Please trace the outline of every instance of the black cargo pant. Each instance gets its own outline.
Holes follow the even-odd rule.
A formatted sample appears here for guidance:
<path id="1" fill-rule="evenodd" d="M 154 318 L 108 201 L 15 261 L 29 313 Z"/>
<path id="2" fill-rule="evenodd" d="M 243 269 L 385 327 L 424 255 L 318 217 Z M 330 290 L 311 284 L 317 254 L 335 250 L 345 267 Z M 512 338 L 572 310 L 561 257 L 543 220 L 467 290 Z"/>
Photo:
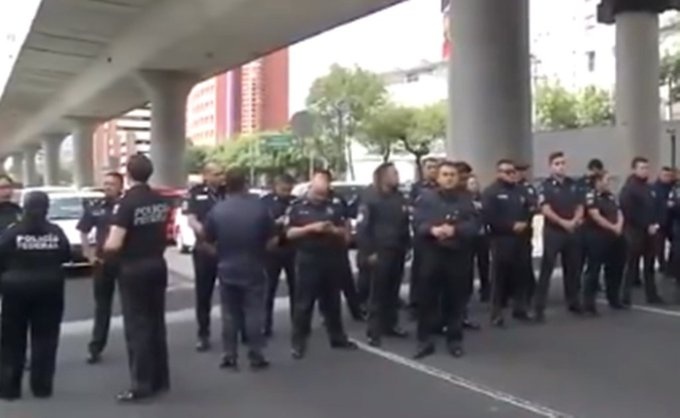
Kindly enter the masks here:
<path id="1" fill-rule="evenodd" d="M 372 268 L 368 262 L 368 255 L 365 250 L 359 249 L 356 256 L 358 271 L 357 290 L 360 304 L 364 305 L 368 303 L 370 294 L 371 279 L 372 273 Z"/>
<path id="2" fill-rule="evenodd" d="M 398 324 L 399 304 L 399 295 L 404 269 L 405 249 L 399 248 L 387 248 L 376 251 L 377 260 L 371 267 L 372 277 L 370 283 L 368 335 L 378 339 L 384 331 L 394 328 Z"/>
<path id="3" fill-rule="evenodd" d="M 600 273 L 604 268 L 605 286 L 606 296 L 610 305 L 617 305 L 620 301 L 620 292 L 625 261 L 625 241 L 623 237 L 618 237 L 608 232 L 600 231 L 585 233 L 587 240 L 587 261 L 584 286 L 584 306 L 588 309 L 595 309 L 595 302 L 599 281 Z"/>
<path id="4" fill-rule="evenodd" d="M 624 277 L 622 289 L 622 302 L 626 304 L 630 304 L 633 284 L 639 280 L 639 272 L 640 259 L 642 259 L 643 265 L 643 272 L 644 288 L 647 302 L 653 302 L 659 298 L 655 278 L 654 266 L 655 258 L 655 253 L 657 246 L 656 237 L 643 230 L 629 228 L 624 231 L 624 235 L 626 240 L 626 259 Z"/>
<path id="5" fill-rule="evenodd" d="M 420 344 L 426 344 L 431 343 L 431 339 L 440 318 L 440 311 L 444 316 L 443 321 L 446 327 L 446 338 L 449 343 L 461 342 L 463 338 L 463 331 L 462 327 L 469 293 L 469 280 L 468 276 L 472 261 L 470 250 L 448 250 L 432 246 L 423 246 L 420 253 L 422 262 L 420 279 L 417 312 L 417 338 Z M 440 303 L 442 294 L 446 302 L 444 309 L 440 309 Z"/>
<path id="6" fill-rule="evenodd" d="M 297 280 L 296 287 L 295 303 L 293 307 L 293 325 L 292 342 L 294 346 L 304 345 L 311 332 L 311 323 L 315 303 L 318 302 L 331 343 L 345 341 L 347 337 L 342 323 L 340 291 L 344 273 L 343 266 L 347 257 L 345 252 L 315 254 L 302 251 L 298 251 L 295 258 L 296 276 Z"/>
<path id="7" fill-rule="evenodd" d="M 269 255 L 267 259 L 266 270 L 267 278 L 268 282 L 266 296 L 266 316 L 264 326 L 265 333 L 271 333 L 273 325 L 273 316 L 274 304 L 280 280 L 281 271 L 284 271 L 288 288 L 289 304 L 291 319 L 294 305 L 295 283 L 294 252 L 288 251 L 285 252 L 276 252 Z"/>
<path id="8" fill-rule="evenodd" d="M 580 272 L 582 239 L 580 232 L 570 233 L 545 225 L 543 233 L 543 254 L 541 262 L 539 277 L 534 296 L 534 308 L 537 313 L 541 313 L 545 310 L 549 294 L 550 284 L 557 258 L 560 255 L 563 271 L 563 278 L 564 292 L 567 305 L 571 308 L 580 307 L 581 278 Z"/>
<path id="9" fill-rule="evenodd" d="M 121 261 L 121 270 L 119 280 L 119 287 L 131 379 L 131 390 L 146 395 L 169 389 L 169 373 L 165 315 L 165 302 L 167 282 L 167 266 L 163 257 L 156 257 Z"/>
<path id="10" fill-rule="evenodd" d="M 3 284 L 2 314 L 0 338 L 0 394 L 4 397 L 21 397 L 22 380 L 26 358 L 27 340 L 30 331 L 31 354 L 30 385 L 35 396 L 48 396 L 52 394 L 60 329 L 64 307 L 64 284 L 62 280 L 43 283 Z"/>
<path id="11" fill-rule="evenodd" d="M 208 251 L 198 243 L 192 254 L 195 278 L 195 302 L 196 318 L 198 326 L 198 338 L 210 338 L 210 318 L 213 296 L 217 274 L 217 259 L 216 255 Z"/>
<path id="12" fill-rule="evenodd" d="M 251 279 L 251 284 L 241 283 L 237 284 L 220 281 L 220 290 L 222 321 L 222 336 L 224 355 L 236 359 L 238 355 L 238 336 L 241 329 L 241 324 L 245 323 L 245 330 L 247 337 L 247 344 L 250 352 L 260 354 L 264 346 L 265 341 L 262 331 L 265 321 L 265 307 L 267 295 L 267 286 L 265 272 L 261 272 L 264 277 Z"/>
<path id="13" fill-rule="evenodd" d="M 492 318 L 500 317 L 504 308 L 508 305 L 509 300 L 512 299 L 514 305 L 513 310 L 517 313 L 522 313 L 527 311 L 529 274 L 527 270 L 531 264 L 529 248 L 526 243 L 526 238 L 519 236 L 500 236 L 491 238 L 492 264 L 492 294 L 491 298 L 492 306 L 491 312 Z"/>
<path id="14" fill-rule="evenodd" d="M 98 354 L 103 351 L 107 343 L 109 332 L 116 281 L 119 274 L 119 266 L 117 262 L 106 262 L 97 262 L 93 267 L 93 291 L 95 303 L 94 322 L 89 350 L 93 354 Z"/>

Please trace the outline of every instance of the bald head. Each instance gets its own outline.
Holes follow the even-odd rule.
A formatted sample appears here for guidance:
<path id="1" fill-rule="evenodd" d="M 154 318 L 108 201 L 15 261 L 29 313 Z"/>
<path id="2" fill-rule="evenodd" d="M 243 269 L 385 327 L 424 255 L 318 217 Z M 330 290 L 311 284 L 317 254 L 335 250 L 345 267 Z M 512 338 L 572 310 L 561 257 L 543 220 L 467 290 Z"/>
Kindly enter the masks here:
<path id="1" fill-rule="evenodd" d="M 213 162 L 209 162 L 204 165 L 203 172 L 203 177 L 204 181 L 208 186 L 212 187 L 216 187 L 220 186 L 223 181 L 223 171 L 221 167 L 217 163 Z"/>

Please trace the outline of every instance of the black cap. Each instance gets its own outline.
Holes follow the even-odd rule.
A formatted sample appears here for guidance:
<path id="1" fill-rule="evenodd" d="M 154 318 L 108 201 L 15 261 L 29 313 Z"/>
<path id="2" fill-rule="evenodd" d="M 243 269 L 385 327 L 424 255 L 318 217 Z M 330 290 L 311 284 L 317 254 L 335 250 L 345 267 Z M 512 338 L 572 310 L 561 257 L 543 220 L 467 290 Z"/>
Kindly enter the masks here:
<path id="1" fill-rule="evenodd" d="M 524 171 L 528 170 L 531 166 L 530 164 L 522 162 L 518 162 L 520 163 L 516 163 L 515 166 L 517 170 Z"/>

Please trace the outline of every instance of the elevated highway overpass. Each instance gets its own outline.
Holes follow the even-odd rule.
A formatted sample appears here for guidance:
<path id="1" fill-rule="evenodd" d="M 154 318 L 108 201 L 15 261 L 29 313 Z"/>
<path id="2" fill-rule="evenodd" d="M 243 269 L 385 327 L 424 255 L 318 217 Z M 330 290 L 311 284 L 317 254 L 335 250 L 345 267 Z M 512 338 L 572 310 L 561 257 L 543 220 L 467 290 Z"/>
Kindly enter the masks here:
<path id="1" fill-rule="evenodd" d="M 58 148 L 65 135 L 73 134 L 76 184 L 87 185 L 93 182 L 92 137 L 95 125 L 150 101 L 152 106 L 151 156 L 157 169 L 152 180 L 161 186 L 183 186 L 182 160 L 185 143 L 185 112 L 187 92 L 198 81 L 333 27 L 397 3 L 402 0 L 43 0 L 0 103 L 0 155 L 22 152 L 25 183 L 36 180 L 34 156 L 39 145 L 45 149 L 46 183 L 53 183 L 58 175 Z M 531 162 L 531 115 L 529 41 L 529 0 L 451 0 L 451 27 L 454 46 L 450 62 L 450 103 L 448 153 L 472 162 L 484 181 L 493 175 L 493 162 L 503 156 Z M 601 0 L 600 21 L 617 25 L 617 122 L 627 156 L 644 155 L 657 162 L 660 138 L 658 81 L 659 64 L 658 41 L 658 12 L 679 6 L 672 0 Z"/>

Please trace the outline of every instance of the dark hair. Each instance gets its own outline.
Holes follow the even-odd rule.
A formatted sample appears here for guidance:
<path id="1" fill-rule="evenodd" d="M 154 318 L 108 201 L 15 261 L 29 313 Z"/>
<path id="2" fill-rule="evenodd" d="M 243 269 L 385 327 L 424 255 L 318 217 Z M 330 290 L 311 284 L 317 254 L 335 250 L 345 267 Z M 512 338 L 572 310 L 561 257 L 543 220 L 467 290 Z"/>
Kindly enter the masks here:
<path id="1" fill-rule="evenodd" d="M 374 186 L 378 187 L 383 180 L 386 171 L 390 168 L 394 168 L 394 164 L 391 162 L 384 162 L 386 163 L 382 163 L 374 170 L 373 175 L 373 182 Z"/>
<path id="2" fill-rule="evenodd" d="M 23 203 L 23 220 L 30 225 L 35 226 L 43 224 L 46 220 L 47 214 L 49 209 L 50 201 L 49 197 L 46 192 L 38 191 L 31 191 L 25 196 Z"/>
<path id="3" fill-rule="evenodd" d="M 226 171 L 225 176 L 225 189 L 227 193 L 240 193 L 246 190 L 247 183 L 247 178 L 245 173 L 242 169 L 238 168 L 231 168 Z"/>
<path id="4" fill-rule="evenodd" d="M 635 169 L 638 165 L 643 163 L 647 163 L 649 162 L 648 159 L 640 156 L 638 156 L 633 158 L 631 164 L 631 168 Z"/>
<path id="5" fill-rule="evenodd" d="M 430 163 L 438 164 L 439 162 L 437 158 L 435 157 L 427 157 L 423 159 L 421 163 L 423 165 Z"/>
<path id="6" fill-rule="evenodd" d="M 10 175 L 6 173 L 0 173 L 0 180 L 4 180 L 11 184 L 12 186 L 14 183 L 14 181 Z"/>
<path id="7" fill-rule="evenodd" d="M 142 154 L 138 153 L 131 156 L 130 157 L 127 163 L 127 172 L 131 179 L 137 182 L 144 183 L 148 182 L 149 179 L 153 173 L 153 164 L 149 158 Z"/>
<path id="8" fill-rule="evenodd" d="M 515 167 L 515 163 L 511 160 L 506 158 L 501 158 L 503 159 L 498 160 L 496 164 L 496 167 L 500 167 L 502 165 L 511 165 L 514 167 Z"/>
<path id="9" fill-rule="evenodd" d="M 452 168 L 459 172 L 459 168 L 457 164 L 457 163 L 454 162 L 449 160 L 443 160 L 438 163 L 437 169 L 438 171 L 443 168 Z"/>
<path id="10" fill-rule="evenodd" d="M 111 177 L 116 179 L 121 185 L 124 184 L 124 179 L 123 175 L 118 172 L 112 171 L 111 172 L 107 172 L 105 175 L 105 177 Z"/>
<path id="11" fill-rule="evenodd" d="M 661 169 L 661 171 L 672 172 L 675 170 L 671 167 L 667 166 L 663 166 Z"/>
<path id="12" fill-rule="evenodd" d="M 557 151 L 549 154 L 548 160 L 551 165 L 556 159 L 563 158 L 565 157 L 565 155 L 563 151 Z"/>
<path id="13" fill-rule="evenodd" d="M 597 170 L 599 171 L 604 170 L 604 165 L 602 161 L 600 159 L 594 158 L 589 161 L 587 165 L 587 169 L 590 170 Z"/>
<path id="14" fill-rule="evenodd" d="M 590 175 L 589 178 L 593 185 L 596 182 L 605 180 L 605 179 L 608 174 L 606 171 L 602 171 L 595 174 Z"/>
<path id="15" fill-rule="evenodd" d="M 457 162 L 453 162 L 453 164 L 458 171 L 462 174 L 469 174 L 473 172 L 472 168 L 467 162 L 463 161 L 455 161 Z"/>
<path id="16" fill-rule="evenodd" d="M 291 175 L 283 173 L 285 174 L 279 174 L 275 179 L 275 183 L 281 183 L 285 184 L 290 185 L 294 184 L 295 182 L 294 178 Z"/>
<path id="17" fill-rule="evenodd" d="M 333 179 L 332 172 L 331 174 L 330 170 L 324 169 L 316 169 L 314 172 L 312 177 L 319 175 L 325 176 L 328 182 L 331 182 Z"/>

